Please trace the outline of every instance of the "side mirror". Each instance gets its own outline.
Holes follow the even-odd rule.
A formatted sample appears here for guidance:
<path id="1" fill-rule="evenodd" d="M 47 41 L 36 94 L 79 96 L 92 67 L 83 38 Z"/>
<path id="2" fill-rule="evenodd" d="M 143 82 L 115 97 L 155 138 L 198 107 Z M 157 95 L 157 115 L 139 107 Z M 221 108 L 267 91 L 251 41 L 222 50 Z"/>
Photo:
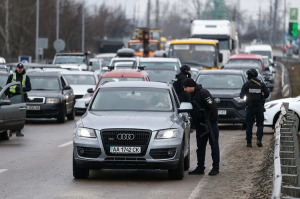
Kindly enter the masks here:
<path id="1" fill-rule="evenodd" d="M 89 62 L 89 66 L 92 66 L 93 65 L 92 62 Z"/>
<path id="2" fill-rule="evenodd" d="M 69 86 L 65 86 L 64 85 L 63 90 L 70 90 L 72 88 Z"/>
<path id="3" fill-rule="evenodd" d="M 87 89 L 88 94 L 89 93 L 93 93 L 94 92 L 93 88 L 88 88 L 90 89 Z"/>
<path id="4" fill-rule="evenodd" d="M 274 67 L 276 65 L 274 63 L 270 63 L 272 64 L 270 65 Z"/>
<path id="5" fill-rule="evenodd" d="M 223 62 L 223 56 L 220 52 L 219 54 L 219 61 L 220 63 Z"/>
<path id="6" fill-rule="evenodd" d="M 106 66 L 104 67 L 102 67 L 103 72 L 104 71 L 108 71 L 108 67 Z"/>
<path id="7" fill-rule="evenodd" d="M 77 101 L 75 104 L 74 109 L 75 107 L 75 110 L 83 111 L 87 111 L 85 110 L 87 109 L 85 101 Z"/>
<path id="8" fill-rule="evenodd" d="M 178 113 L 189 112 L 193 109 L 193 107 L 191 103 L 186 102 L 182 102 L 180 105 L 180 108 L 178 109 Z"/>
<path id="9" fill-rule="evenodd" d="M 0 102 L 0 106 L 5 105 L 11 105 L 11 101 L 9 100 L 1 100 Z"/>
<path id="10" fill-rule="evenodd" d="M 265 66 L 265 71 L 266 71 L 270 72 L 270 68 L 267 66 Z"/>

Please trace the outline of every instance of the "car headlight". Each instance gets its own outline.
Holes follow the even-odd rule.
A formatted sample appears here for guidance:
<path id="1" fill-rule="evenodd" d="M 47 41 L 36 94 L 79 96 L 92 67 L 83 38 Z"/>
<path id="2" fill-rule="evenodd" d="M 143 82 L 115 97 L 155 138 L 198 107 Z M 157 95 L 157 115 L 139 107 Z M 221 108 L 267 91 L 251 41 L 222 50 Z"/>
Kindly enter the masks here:
<path id="1" fill-rule="evenodd" d="M 51 104 L 60 103 L 60 99 L 58 98 L 47 98 L 46 102 L 47 104 Z"/>
<path id="2" fill-rule="evenodd" d="M 246 102 L 246 95 L 243 99 L 239 97 L 234 98 L 234 100 L 238 102 L 238 103 L 242 103 Z"/>
<path id="3" fill-rule="evenodd" d="M 156 139 L 163 139 L 176 138 L 177 136 L 177 129 L 168 129 L 164 130 L 159 130 L 156 136 Z"/>
<path id="4" fill-rule="evenodd" d="M 271 104 L 267 104 L 263 107 L 266 109 L 268 109 L 273 107 L 278 104 L 276 103 L 269 103 Z"/>
<path id="5" fill-rule="evenodd" d="M 86 128 L 78 128 L 77 131 L 77 136 L 80 137 L 96 138 L 96 135 L 95 130 Z"/>

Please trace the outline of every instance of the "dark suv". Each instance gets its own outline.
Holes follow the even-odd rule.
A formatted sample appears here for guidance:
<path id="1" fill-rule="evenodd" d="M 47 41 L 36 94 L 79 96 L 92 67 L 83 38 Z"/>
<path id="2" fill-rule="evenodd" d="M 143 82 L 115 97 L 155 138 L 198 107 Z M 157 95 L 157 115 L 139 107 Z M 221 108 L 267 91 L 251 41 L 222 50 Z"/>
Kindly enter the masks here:
<path id="1" fill-rule="evenodd" d="M 246 76 L 244 72 L 239 70 L 203 70 L 199 72 L 199 73 L 196 79 L 197 84 L 202 84 L 203 88 L 209 90 L 216 103 L 218 107 L 219 123 L 242 123 L 245 127 L 246 117 L 246 113 L 245 109 L 246 107 L 246 103 L 245 99 L 241 99 L 239 96 L 241 89 L 243 85 L 247 80 Z"/>

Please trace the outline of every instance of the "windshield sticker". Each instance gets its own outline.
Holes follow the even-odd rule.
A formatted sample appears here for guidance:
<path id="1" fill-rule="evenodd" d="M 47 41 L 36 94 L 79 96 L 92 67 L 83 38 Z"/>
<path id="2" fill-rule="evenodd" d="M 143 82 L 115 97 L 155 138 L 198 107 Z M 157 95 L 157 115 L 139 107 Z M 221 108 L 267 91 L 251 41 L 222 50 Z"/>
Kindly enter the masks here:
<path id="1" fill-rule="evenodd" d="M 189 45 L 174 45 L 174 49 L 177 50 L 189 50 Z"/>

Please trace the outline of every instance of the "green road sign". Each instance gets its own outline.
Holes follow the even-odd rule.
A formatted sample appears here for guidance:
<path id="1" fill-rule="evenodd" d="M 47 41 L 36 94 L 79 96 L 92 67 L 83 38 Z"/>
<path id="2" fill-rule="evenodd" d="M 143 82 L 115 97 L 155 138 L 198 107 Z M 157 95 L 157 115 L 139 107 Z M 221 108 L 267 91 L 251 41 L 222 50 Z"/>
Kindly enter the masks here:
<path id="1" fill-rule="evenodd" d="M 297 22 L 298 20 L 298 8 L 290 8 L 290 21 Z"/>

